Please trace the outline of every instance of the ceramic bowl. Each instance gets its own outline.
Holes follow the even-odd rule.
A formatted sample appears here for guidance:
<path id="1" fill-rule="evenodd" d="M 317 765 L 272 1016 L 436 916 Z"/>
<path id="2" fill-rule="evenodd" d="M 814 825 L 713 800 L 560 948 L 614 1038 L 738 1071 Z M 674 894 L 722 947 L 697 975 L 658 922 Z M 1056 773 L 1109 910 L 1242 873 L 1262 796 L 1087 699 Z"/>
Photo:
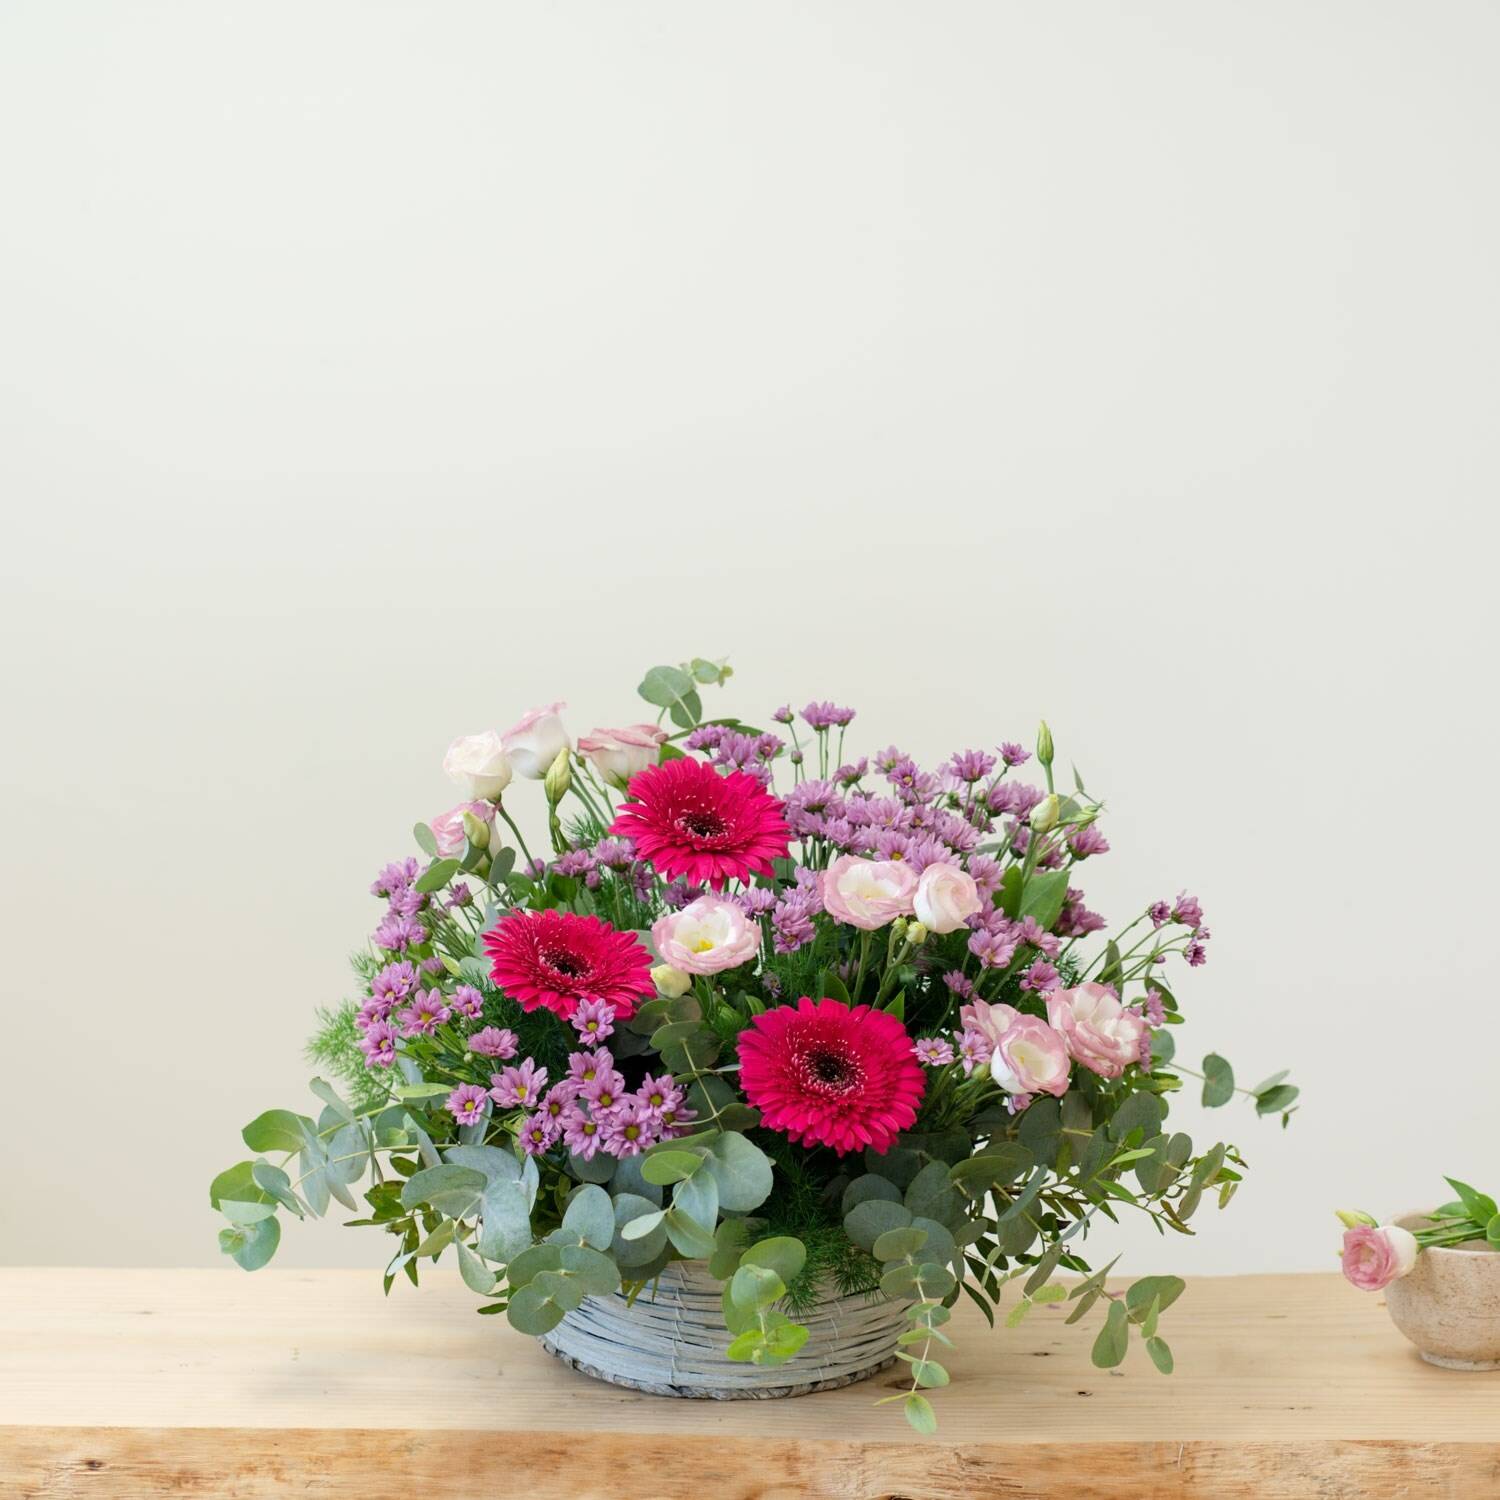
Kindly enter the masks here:
<path id="1" fill-rule="evenodd" d="M 1422 1251 L 1412 1272 L 1390 1284 L 1385 1291 L 1387 1308 L 1398 1330 L 1416 1346 L 1424 1361 L 1453 1370 L 1500 1371 L 1500 1252 L 1481 1239 L 1458 1246 L 1430 1248 Z M 1394 1221 L 1405 1229 L 1416 1230 L 1429 1222 L 1423 1214 L 1410 1214 Z"/>

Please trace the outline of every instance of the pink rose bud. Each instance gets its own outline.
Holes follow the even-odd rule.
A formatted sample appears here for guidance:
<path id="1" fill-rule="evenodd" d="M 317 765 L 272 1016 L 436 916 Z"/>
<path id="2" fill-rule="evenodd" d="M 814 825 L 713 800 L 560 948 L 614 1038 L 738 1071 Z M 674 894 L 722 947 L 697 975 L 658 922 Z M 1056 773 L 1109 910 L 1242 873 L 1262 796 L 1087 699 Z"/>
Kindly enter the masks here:
<path id="1" fill-rule="evenodd" d="M 1055 990 L 1046 997 L 1047 1017 L 1052 1026 L 1063 1034 L 1071 1057 L 1103 1078 L 1118 1078 L 1127 1065 L 1140 1059 L 1142 1038 L 1146 1033 L 1146 1024 L 1135 1011 L 1124 1008 L 1107 987 L 1090 981 L 1072 989 Z"/>
<path id="2" fill-rule="evenodd" d="M 1343 1274 L 1352 1284 L 1362 1290 L 1378 1292 L 1413 1269 L 1420 1248 L 1413 1234 L 1405 1229 L 1394 1225 L 1371 1227 L 1361 1225 L 1345 1230 L 1341 1252 Z"/>

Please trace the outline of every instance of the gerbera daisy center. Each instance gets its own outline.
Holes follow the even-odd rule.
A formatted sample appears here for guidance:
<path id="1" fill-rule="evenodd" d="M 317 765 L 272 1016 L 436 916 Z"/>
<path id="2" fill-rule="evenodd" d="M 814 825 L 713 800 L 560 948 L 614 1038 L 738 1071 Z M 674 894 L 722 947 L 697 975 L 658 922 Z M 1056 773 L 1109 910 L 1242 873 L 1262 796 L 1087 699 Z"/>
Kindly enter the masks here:
<path id="1" fill-rule="evenodd" d="M 821 1092 L 839 1094 L 858 1088 L 863 1083 L 864 1071 L 857 1060 L 841 1052 L 821 1049 L 807 1053 L 804 1063 L 810 1084 Z"/>
<path id="2" fill-rule="evenodd" d="M 701 838 L 714 838 L 722 836 L 726 831 L 727 826 L 725 820 L 717 813 L 711 810 L 689 810 L 681 814 L 677 821 L 680 828 L 693 836 Z"/>

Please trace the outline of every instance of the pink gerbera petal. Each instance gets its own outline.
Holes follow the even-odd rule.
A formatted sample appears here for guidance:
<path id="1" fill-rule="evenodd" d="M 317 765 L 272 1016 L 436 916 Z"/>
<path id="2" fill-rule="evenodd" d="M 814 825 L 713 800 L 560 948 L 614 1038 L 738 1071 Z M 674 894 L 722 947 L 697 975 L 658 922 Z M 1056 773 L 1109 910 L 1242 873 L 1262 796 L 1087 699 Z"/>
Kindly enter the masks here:
<path id="1" fill-rule="evenodd" d="M 628 784 L 628 797 L 608 832 L 633 839 L 638 855 L 669 880 L 677 876 L 721 890 L 729 878 L 747 882 L 752 875 L 771 875 L 773 860 L 787 856 L 789 835 L 781 801 L 768 793 L 753 776 L 737 770 L 724 775 L 705 763 L 684 757 L 639 771 Z"/>
<path id="2" fill-rule="evenodd" d="M 565 1019 L 573 1016 L 582 1000 L 607 1002 L 616 1019 L 630 1019 L 639 1000 L 656 992 L 650 976 L 651 955 L 632 934 L 619 931 L 601 919 L 551 909 L 538 911 L 516 908 L 483 935 L 483 944 L 491 959 L 491 975 L 496 985 L 526 1011 L 546 1007 Z"/>
<path id="3" fill-rule="evenodd" d="M 912 1039 L 895 1016 L 863 1006 L 852 1008 L 838 1000 L 801 998 L 795 1006 L 776 1007 L 755 1016 L 739 1037 L 740 1081 L 747 1100 L 761 1112 L 761 1124 L 804 1145 L 829 1145 L 840 1154 L 867 1148 L 881 1155 L 891 1148 L 899 1132 L 913 1126 L 926 1084 L 924 1070 L 912 1052 Z"/>

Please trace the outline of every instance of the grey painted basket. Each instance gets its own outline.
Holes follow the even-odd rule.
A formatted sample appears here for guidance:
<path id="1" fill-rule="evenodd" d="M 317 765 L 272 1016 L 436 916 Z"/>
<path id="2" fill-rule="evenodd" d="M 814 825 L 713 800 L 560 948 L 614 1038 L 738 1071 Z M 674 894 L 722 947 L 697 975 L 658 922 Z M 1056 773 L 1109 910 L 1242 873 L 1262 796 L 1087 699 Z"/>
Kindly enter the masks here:
<path id="1" fill-rule="evenodd" d="M 776 1368 L 731 1361 L 724 1354 L 730 1339 L 722 1318 L 722 1284 L 709 1276 L 703 1261 L 668 1264 L 654 1288 L 648 1286 L 631 1305 L 620 1292 L 604 1298 L 588 1298 L 540 1341 L 546 1349 L 572 1368 L 598 1379 L 655 1395 L 720 1400 L 781 1398 L 836 1388 L 867 1378 L 894 1362 L 898 1336 L 906 1325 L 904 1305 L 880 1296 L 830 1297 L 796 1320 L 809 1328 L 809 1340 L 794 1359 Z"/>

